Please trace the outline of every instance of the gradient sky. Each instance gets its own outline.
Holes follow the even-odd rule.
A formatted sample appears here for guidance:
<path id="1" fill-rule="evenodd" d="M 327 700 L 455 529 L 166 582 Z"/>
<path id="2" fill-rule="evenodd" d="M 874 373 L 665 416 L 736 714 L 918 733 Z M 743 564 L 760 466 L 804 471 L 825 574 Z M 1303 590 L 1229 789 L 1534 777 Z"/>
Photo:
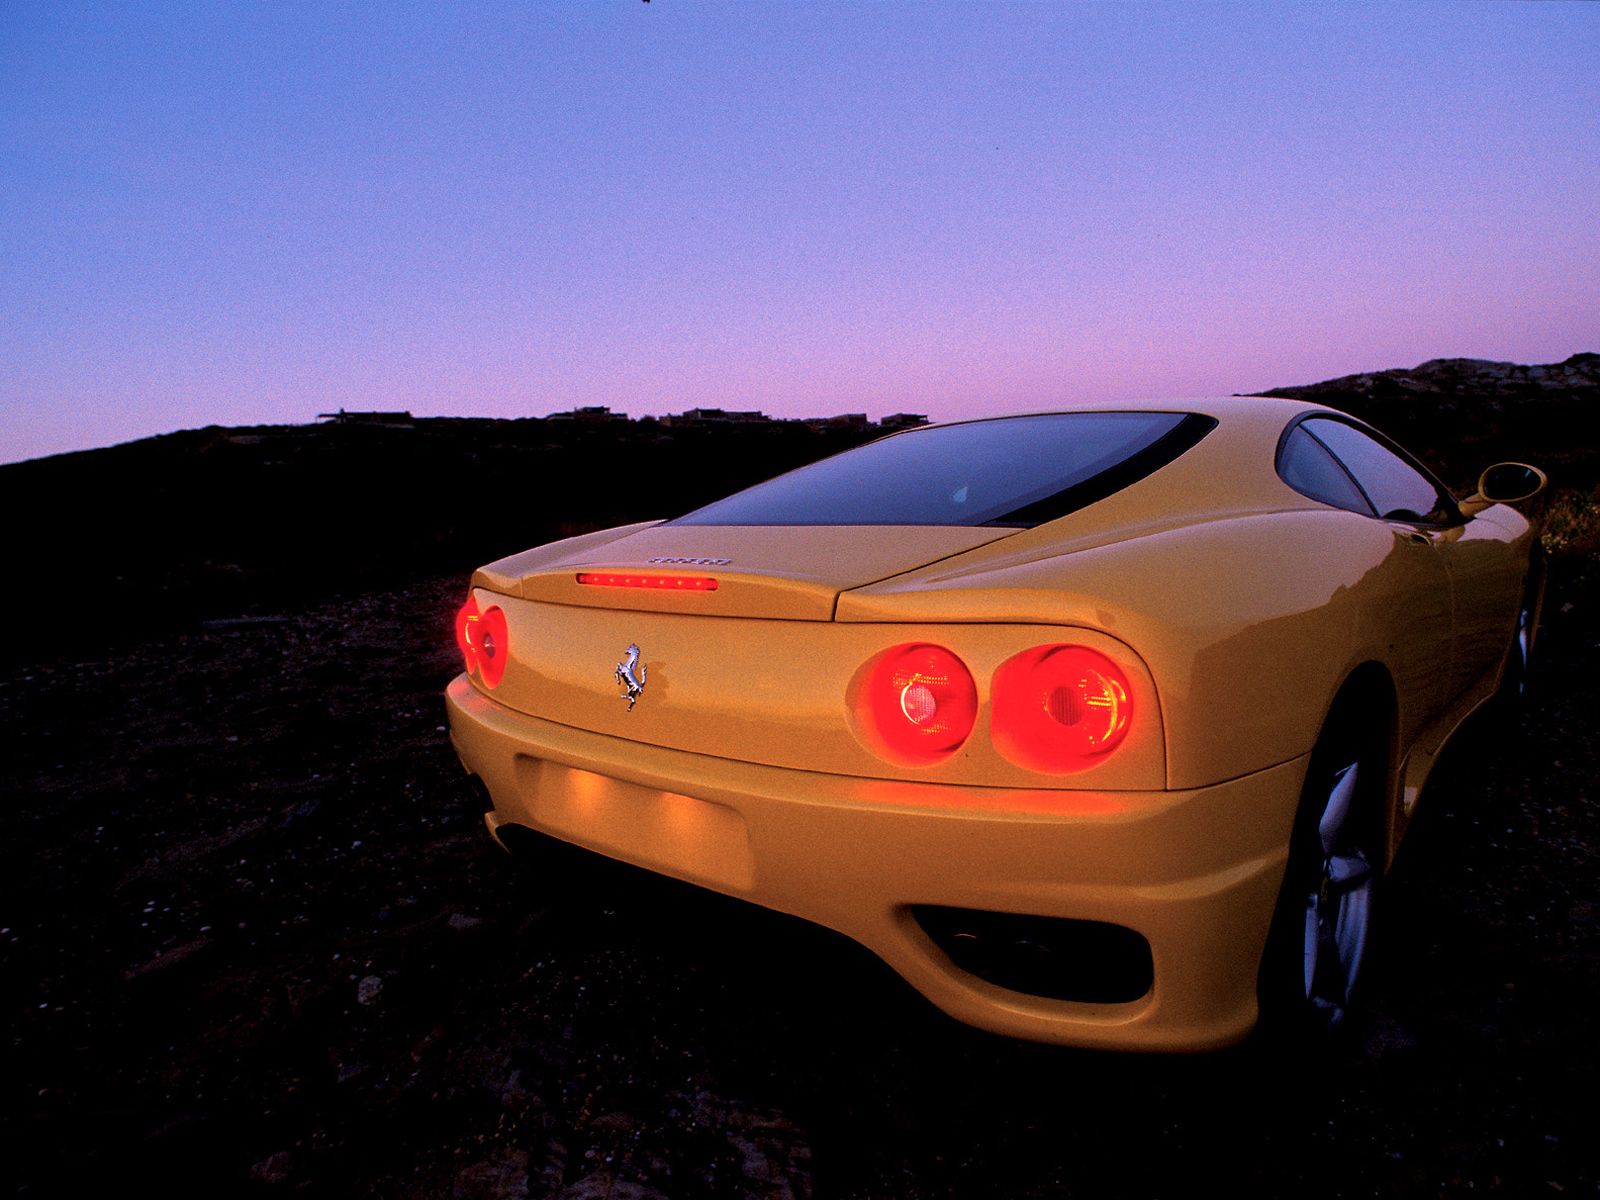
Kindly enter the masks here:
<path id="1" fill-rule="evenodd" d="M 713 405 L 793 415 L 911 410 L 943 418 L 1143 395 L 1175 397 L 1249 390 L 1454 355 L 1546 363 L 1600 343 L 1600 5 L 1022 5 L 597 0 L 585 4 L 45 3 L 0 4 L 0 461 L 213 423 L 299 422 L 337 406 L 515 417 L 598 403 L 637 415 Z"/>

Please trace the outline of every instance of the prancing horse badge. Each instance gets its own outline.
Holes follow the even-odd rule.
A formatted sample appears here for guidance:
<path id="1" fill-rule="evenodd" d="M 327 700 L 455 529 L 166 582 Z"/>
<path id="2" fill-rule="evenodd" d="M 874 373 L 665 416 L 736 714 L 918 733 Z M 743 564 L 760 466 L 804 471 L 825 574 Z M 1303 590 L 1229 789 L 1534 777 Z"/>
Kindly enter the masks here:
<path id="1" fill-rule="evenodd" d="M 646 686 L 647 668 L 640 664 L 640 650 L 636 644 L 630 644 L 627 648 L 624 659 L 615 665 L 615 680 L 624 690 L 618 695 L 628 700 L 628 709 L 630 713 Z"/>

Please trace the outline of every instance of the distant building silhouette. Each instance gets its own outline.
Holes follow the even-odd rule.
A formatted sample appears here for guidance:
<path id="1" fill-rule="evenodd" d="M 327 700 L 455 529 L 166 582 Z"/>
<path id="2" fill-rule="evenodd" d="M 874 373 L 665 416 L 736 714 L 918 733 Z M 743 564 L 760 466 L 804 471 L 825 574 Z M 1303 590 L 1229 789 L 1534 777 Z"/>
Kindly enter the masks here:
<path id="1" fill-rule="evenodd" d="M 863 431 L 868 430 L 870 423 L 865 413 L 853 413 L 807 419 L 804 423 L 813 430 L 840 429 Z"/>
<path id="2" fill-rule="evenodd" d="M 574 421 L 584 423 L 604 423 L 629 420 L 625 413 L 615 413 L 606 406 L 585 406 L 562 412 L 552 413 L 545 419 L 552 421 Z"/>
<path id="3" fill-rule="evenodd" d="M 693 408 L 672 419 L 674 424 L 745 424 L 770 422 L 772 419 L 760 411 L 747 410 L 725 410 L 718 408 Z"/>
<path id="4" fill-rule="evenodd" d="M 878 423 L 880 428 L 886 430 L 898 430 L 912 428 L 929 424 L 929 419 L 925 414 L 897 413 L 883 417 Z"/>
<path id="5" fill-rule="evenodd" d="M 340 408 L 337 412 L 317 414 L 317 420 L 337 424 L 382 425 L 396 427 L 414 427 L 414 419 L 410 411 L 353 411 Z"/>

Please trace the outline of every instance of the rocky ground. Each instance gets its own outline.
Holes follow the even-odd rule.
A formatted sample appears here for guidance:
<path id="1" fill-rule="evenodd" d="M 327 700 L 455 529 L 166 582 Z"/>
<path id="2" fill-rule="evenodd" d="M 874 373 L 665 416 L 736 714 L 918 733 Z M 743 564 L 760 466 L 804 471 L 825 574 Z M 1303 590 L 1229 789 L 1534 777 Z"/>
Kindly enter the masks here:
<path id="1" fill-rule="evenodd" d="M 0 1176 L 22 1197 L 103 1195 L 146 1186 L 159 1194 L 390 1197 L 955 1197 L 1251 1195 L 1322 1196 L 1594 1195 L 1600 1186 L 1594 1078 L 1600 1040 L 1596 878 L 1600 571 L 1558 562 L 1532 702 L 1521 730 L 1483 721 L 1442 769 L 1390 884 L 1365 1019 L 1329 1051 L 1292 1055 L 1255 1043 L 1201 1058 L 1124 1058 L 1004 1041 L 949 1022 L 858 947 L 801 924 L 566 852 L 513 861 L 493 847 L 464 798 L 442 726 L 441 688 L 458 667 L 448 624 L 462 581 L 435 581 L 162 637 L 79 662 L 44 609 L 37 633 L 50 652 L 0 675 L 0 1023 Z"/>

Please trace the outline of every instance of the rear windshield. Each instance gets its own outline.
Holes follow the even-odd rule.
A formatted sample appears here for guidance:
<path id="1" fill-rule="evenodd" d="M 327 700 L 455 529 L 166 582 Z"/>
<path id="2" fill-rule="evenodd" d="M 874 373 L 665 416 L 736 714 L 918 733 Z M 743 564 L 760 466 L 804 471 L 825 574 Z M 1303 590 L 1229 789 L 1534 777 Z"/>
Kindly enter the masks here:
<path id="1" fill-rule="evenodd" d="M 1213 419 L 1195 414 L 1152 412 L 1083 412 L 1012 417 L 933 427 L 900 433 L 793 471 L 680 517 L 675 523 L 697 525 L 851 525 L 1030 526 L 1054 519 L 1121 489 L 1165 465 L 1192 446 L 1216 424 Z"/>

